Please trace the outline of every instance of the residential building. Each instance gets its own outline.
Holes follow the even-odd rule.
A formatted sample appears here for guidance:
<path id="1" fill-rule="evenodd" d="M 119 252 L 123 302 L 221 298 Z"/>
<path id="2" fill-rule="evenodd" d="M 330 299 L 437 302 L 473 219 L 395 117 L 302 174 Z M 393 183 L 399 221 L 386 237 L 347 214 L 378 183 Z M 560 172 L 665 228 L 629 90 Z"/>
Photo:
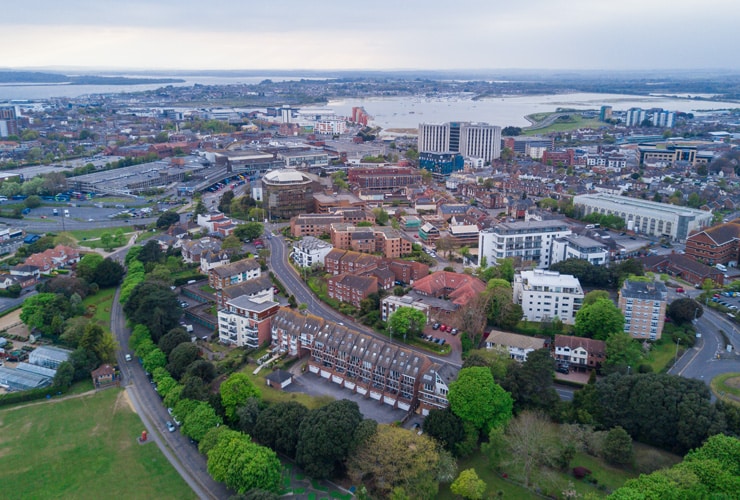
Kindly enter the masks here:
<path id="1" fill-rule="evenodd" d="M 483 292 L 486 288 L 486 284 L 478 278 L 465 274 L 446 271 L 438 271 L 415 281 L 412 288 L 415 292 L 421 295 L 444 299 L 449 301 L 457 307 L 465 306 L 470 300 Z"/>
<path id="2" fill-rule="evenodd" d="M 422 179 L 421 170 L 409 167 L 383 166 L 385 167 L 367 168 L 352 168 L 348 170 L 348 182 L 352 185 L 359 187 L 362 190 L 370 191 L 389 192 L 397 188 L 421 184 Z"/>
<path id="3" fill-rule="evenodd" d="M 352 193 L 317 192 L 313 194 L 314 204 L 314 212 L 318 214 L 329 214 L 341 209 L 353 208 L 358 209 L 364 209 L 366 204 L 364 200 Z"/>
<path id="4" fill-rule="evenodd" d="M 442 124 L 419 124 L 418 145 L 419 153 L 459 153 L 464 157 L 484 160 L 489 162 L 499 158 L 501 149 L 501 128 L 484 123 L 450 122 Z"/>
<path id="5" fill-rule="evenodd" d="M 330 232 L 331 224 L 338 223 L 346 223 L 356 225 L 361 222 L 366 222 L 375 223 L 375 217 L 371 211 L 359 208 L 344 208 L 332 211 L 332 213 L 322 214 L 301 214 L 292 218 L 290 222 L 291 232 L 292 236 L 298 238 L 305 236 L 312 236 L 319 237 Z"/>
<path id="6" fill-rule="evenodd" d="M 609 251 L 606 245 L 589 237 L 583 236 L 569 235 L 560 238 L 556 238 L 552 243 L 552 248 L 551 265 L 571 258 L 585 260 L 594 265 L 602 265 L 607 263 L 609 259 Z"/>
<path id="7" fill-rule="evenodd" d="M 478 265 L 481 266 L 481 260 L 485 257 L 488 265 L 495 265 L 500 259 L 509 258 L 518 258 L 525 262 L 533 262 L 537 268 L 548 268 L 552 263 L 552 255 L 553 243 L 556 239 L 571 235 L 571 230 L 564 221 L 556 220 L 545 220 L 541 221 L 531 220 L 525 221 L 501 223 L 480 232 L 478 245 L 479 251 L 479 258 Z"/>
<path id="8" fill-rule="evenodd" d="M 642 340 L 659 340 L 663 329 L 667 302 L 667 290 L 664 284 L 658 281 L 634 281 L 627 279 L 624 283 L 619 293 L 619 307 L 625 319 L 624 331 L 634 338 Z"/>
<path id="9" fill-rule="evenodd" d="M 405 284 L 412 284 L 417 280 L 429 274 L 429 266 L 425 264 L 413 261 L 408 261 L 394 260 L 389 263 L 389 269 L 394 273 L 395 281 Z"/>
<path id="10" fill-rule="evenodd" d="M 428 322 L 430 318 L 430 306 L 420 298 L 416 299 L 413 296 L 409 295 L 402 296 L 388 295 L 381 300 L 380 308 L 382 320 L 386 322 L 392 314 L 401 307 L 410 307 L 422 311 L 426 316 Z"/>
<path id="11" fill-rule="evenodd" d="M 412 242 L 407 240 L 401 232 L 391 227 L 378 226 L 368 227 L 359 227 L 342 223 L 336 223 L 331 225 L 330 233 L 333 246 L 338 249 L 351 250 L 364 253 L 378 253 L 387 258 L 399 258 L 412 252 Z"/>
<path id="12" fill-rule="evenodd" d="M 280 304 L 271 300 L 254 300 L 246 296 L 240 296 L 226 301 L 226 306 L 218 311 L 219 341 L 224 344 L 255 349 L 271 340 L 270 325 L 270 318 L 278 312 Z"/>
<path id="13" fill-rule="evenodd" d="M 183 240 L 180 247 L 181 249 L 181 255 L 185 263 L 200 263 L 202 255 L 212 252 L 219 252 L 221 249 L 221 242 L 218 238 L 205 237 L 195 240 Z"/>
<path id="14" fill-rule="evenodd" d="M 552 354 L 554 358 L 559 365 L 565 366 L 576 371 L 584 371 L 599 370 L 606 357 L 606 346 L 604 341 L 581 337 L 562 335 L 555 335 Z"/>
<path id="15" fill-rule="evenodd" d="M 582 304 L 584 293 L 578 279 L 571 275 L 562 275 L 558 272 L 537 269 L 529 271 L 523 271 L 515 275 L 513 287 L 513 302 L 522 306 L 524 316 L 527 320 L 537 322 L 548 321 L 557 318 L 566 324 L 574 324 L 576 314 Z"/>
<path id="16" fill-rule="evenodd" d="M 694 284 L 695 286 L 700 287 L 707 278 L 716 284 L 714 285 L 719 287 L 724 285 L 724 272 L 714 267 L 698 262 L 687 255 L 675 254 L 670 254 L 666 255 L 660 255 L 648 256 L 641 258 L 645 271 L 649 271 L 661 274 L 666 274 L 677 277 Z"/>
<path id="17" fill-rule="evenodd" d="M 378 292 L 378 280 L 373 277 L 363 276 L 348 274 L 342 274 L 335 276 L 331 276 L 327 281 L 327 291 L 329 297 L 339 301 L 349 303 L 356 307 L 360 307 L 360 303 L 371 294 Z"/>
<path id="18" fill-rule="evenodd" d="M 257 302 L 270 301 L 274 300 L 274 286 L 270 278 L 267 274 L 262 274 L 257 278 L 253 279 L 220 289 L 216 290 L 216 299 L 218 307 L 225 308 L 227 301 L 242 296 L 246 296 Z"/>
<path id="19" fill-rule="evenodd" d="M 506 353 L 510 358 L 522 363 L 527 360 L 527 355 L 531 352 L 545 347 L 545 339 L 505 332 L 496 330 L 491 330 L 485 338 L 484 343 L 486 349 L 496 349 Z"/>
<path id="20" fill-rule="evenodd" d="M 200 262 L 200 269 L 202 273 L 209 274 L 212 269 L 230 264 L 231 255 L 229 251 L 219 250 L 221 251 L 207 251 L 201 255 Z"/>
<path id="21" fill-rule="evenodd" d="M 311 236 L 304 236 L 301 240 L 294 243 L 291 256 L 293 260 L 298 266 L 310 268 L 316 266 L 324 266 L 324 257 L 334 248 L 331 244 L 327 242 Z"/>
<path id="22" fill-rule="evenodd" d="M 214 268 L 209 271 L 208 277 L 210 286 L 217 290 L 257 278 L 261 275 L 261 268 L 259 263 L 254 259 L 248 258 L 232 263 Z"/>
<path id="23" fill-rule="evenodd" d="M 33 254 L 26 259 L 24 263 L 27 266 L 33 266 L 38 268 L 40 273 L 48 273 L 52 271 L 70 266 L 80 261 L 80 254 L 78 250 L 64 245 L 56 245 L 58 246 L 40 253 Z"/>
<path id="24" fill-rule="evenodd" d="M 434 362 L 426 356 L 402 347 L 312 315 L 304 315 L 282 307 L 272 320 L 271 329 L 274 352 L 305 357 L 308 372 L 369 398 L 408 412 L 417 411 L 426 416 L 431 408 L 445 409 L 448 405 L 447 396 L 449 385 L 456 375 L 456 370 L 448 365 Z"/>
<path id="25" fill-rule="evenodd" d="M 369 271 L 376 268 L 381 261 L 380 257 L 353 251 L 349 251 L 333 248 L 324 258 L 325 271 L 329 274 L 333 275 L 346 274 L 358 274 Z"/>
<path id="26" fill-rule="evenodd" d="M 710 266 L 718 264 L 729 266 L 736 266 L 740 260 L 740 218 L 732 221 L 708 228 L 695 233 L 687 238 L 685 250 L 685 255 Z"/>
<path id="27" fill-rule="evenodd" d="M 675 241 L 685 241 L 690 233 L 711 225 L 713 216 L 711 212 L 685 207 L 661 203 L 640 199 L 601 193 L 574 196 L 574 208 L 583 216 L 595 213 L 606 215 L 616 215 L 625 221 L 627 229 L 652 236 L 659 237 L 665 237 Z"/>
<path id="28" fill-rule="evenodd" d="M 222 213 L 216 211 L 205 214 L 199 214 L 197 217 L 197 225 L 205 229 L 210 233 L 217 233 L 224 237 L 228 236 L 233 233 L 236 225 L 233 221 Z"/>

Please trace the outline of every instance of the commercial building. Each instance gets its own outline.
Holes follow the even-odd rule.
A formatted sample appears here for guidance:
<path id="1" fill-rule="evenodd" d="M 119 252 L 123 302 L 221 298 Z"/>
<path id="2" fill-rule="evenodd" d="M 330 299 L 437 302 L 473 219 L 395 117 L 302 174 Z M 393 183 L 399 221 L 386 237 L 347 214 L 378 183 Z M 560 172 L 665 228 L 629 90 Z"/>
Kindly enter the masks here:
<path id="1" fill-rule="evenodd" d="M 455 172 L 464 170 L 464 157 L 458 153 L 450 152 L 419 152 L 419 167 L 432 173 L 432 175 L 436 180 L 440 181 Z"/>
<path id="2" fill-rule="evenodd" d="M 570 235 L 571 231 L 566 223 L 556 220 L 547 220 L 541 221 L 531 220 L 517 222 L 501 223 L 480 232 L 478 241 L 479 255 L 478 265 L 481 266 L 481 261 L 484 257 L 489 265 L 495 265 L 500 259 L 509 258 L 517 258 L 525 262 L 532 262 L 538 268 L 548 268 L 552 263 L 553 242 L 557 239 Z"/>
<path id="3" fill-rule="evenodd" d="M 312 212 L 314 207 L 313 193 L 319 190 L 318 180 L 309 174 L 290 169 L 284 169 L 270 171 L 264 175 L 261 181 L 262 187 L 262 199 L 269 218 L 274 219 L 288 219 L 299 214 Z"/>
<path id="4" fill-rule="evenodd" d="M 356 225 L 361 222 L 366 222 L 375 223 L 375 216 L 371 211 L 361 208 L 341 208 L 325 214 L 300 214 L 291 218 L 290 225 L 292 236 L 298 238 L 305 236 L 320 236 L 324 234 L 329 234 L 331 225 L 335 223 L 346 223 Z"/>
<path id="5" fill-rule="evenodd" d="M 640 145 L 638 149 L 640 161 L 640 165 L 650 165 L 665 166 L 672 165 L 678 162 L 682 162 L 693 166 L 710 163 L 713 158 L 713 154 L 699 152 L 697 146 L 685 144 L 668 144 L 663 147 L 644 145 Z"/>
<path id="6" fill-rule="evenodd" d="M 291 256 L 293 260 L 298 266 L 303 267 L 324 266 L 324 257 L 334 248 L 331 244 L 327 242 L 311 236 L 305 236 L 300 241 L 293 243 L 293 250 Z"/>
<path id="7" fill-rule="evenodd" d="M 689 236 L 686 242 L 685 252 L 687 256 L 711 266 L 718 264 L 736 266 L 740 258 L 740 218 L 732 221 L 705 229 Z"/>
<path id="8" fill-rule="evenodd" d="M 428 153 L 459 153 L 466 158 L 480 159 L 489 162 L 499 158 L 501 150 L 501 128 L 484 123 L 449 122 L 441 124 L 427 124 L 421 123 L 419 127 L 418 144 L 418 151 Z"/>
<path id="9" fill-rule="evenodd" d="M 422 179 L 420 170 L 409 167 L 405 167 L 385 166 L 387 167 L 365 168 L 352 168 L 348 170 L 348 182 L 352 185 L 357 185 L 360 189 L 370 191 L 389 191 L 397 188 L 421 184 Z"/>
<path id="10" fill-rule="evenodd" d="M 686 255 L 676 254 L 670 254 L 666 255 L 652 255 L 641 258 L 645 271 L 649 271 L 661 274 L 665 273 L 671 276 L 675 276 L 680 278 L 699 287 L 708 279 L 715 283 L 715 286 L 720 287 L 724 285 L 724 272 L 712 266 L 707 265 L 697 261 Z"/>
<path id="11" fill-rule="evenodd" d="M 56 370 L 62 362 L 67 361 L 72 353 L 72 351 L 65 349 L 49 346 L 42 346 L 33 350 L 29 355 L 29 363 L 35 365 Z"/>
<path id="12" fill-rule="evenodd" d="M 332 244 L 336 249 L 351 250 L 366 253 L 378 253 L 387 258 L 399 258 L 412 252 L 412 242 L 407 240 L 401 232 L 391 227 L 378 226 L 370 227 L 359 227 L 348 224 L 332 224 L 330 232 Z"/>
<path id="13" fill-rule="evenodd" d="M 303 315 L 282 307 L 271 322 L 273 352 L 305 357 L 308 371 L 349 390 L 395 408 L 410 412 L 416 411 L 426 416 L 430 409 L 443 409 L 448 406 L 447 395 L 450 382 L 456 377 L 457 371 L 445 364 L 435 362 L 426 356 L 402 347 L 312 315 Z"/>
<path id="14" fill-rule="evenodd" d="M 625 221 L 627 229 L 655 237 L 664 237 L 676 241 L 685 241 L 690 233 L 711 225 L 713 216 L 711 212 L 685 207 L 661 203 L 640 199 L 602 193 L 575 196 L 573 201 L 575 209 L 583 216 L 593 213 L 608 215 L 616 215 Z"/>
<path id="15" fill-rule="evenodd" d="M 664 323 L 667 300 L 667 289 L 663 283 L 653 281 L 649 282 L 625 280 L 624 284 L 619 293 L 619 307 L 623 314 L 625 319 L 624 331 L 634 338 L 642 340 L 656 340 L 660 339 Z"/>
<path id="16" fill-rule="evenodd" d="M 608 263 L 609 253 L 608 248 L 602 243 L 593 239 L 583 236 L 570 235 L 554 239 L 552 246 L 552 250 L 551 265 L 572 258 L 585 260 L 594 265 L 602 265 Z"/>
<path id="17" fill-rule="evenodd" d="M 240 296 L 226 301 L 226 306 L 218 311 L 219 341 L 224 344 L 255 349 L 271 340 L 270 325 L 269 319 L 277 313 L 280 307 L 279 303 L 268 300 L 259 301 L 251 299 L 247 296 Z"/>
<path id="18" fill-rule="evenodd" d="M 513 287 L 513 302 L 522 306 L 523 314 L 527 320 L 537 322 L 548 321 L 557 318 L 566 324 L 574 324 L 576 313 L 581 307 L 584 296 L 583 290 L 578 279 L 571 275 L 562 275 L 558 272 L 535 269 L 530 271 L 524 271 L 515 275 Z"/>

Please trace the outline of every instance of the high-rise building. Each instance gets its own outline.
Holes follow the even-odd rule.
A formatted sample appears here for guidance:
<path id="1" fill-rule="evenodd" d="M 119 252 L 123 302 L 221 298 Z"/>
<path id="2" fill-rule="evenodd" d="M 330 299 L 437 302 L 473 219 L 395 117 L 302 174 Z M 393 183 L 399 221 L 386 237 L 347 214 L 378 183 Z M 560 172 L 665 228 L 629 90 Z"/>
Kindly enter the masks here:
<path id="1" fill-rule="evenodd" d="M 479 158 L 485 161 L 491 161 L 500 157 L 501 147 L 501 127 L 483 123 L 450 122 L 442 124 L 419 124 L 418 147 L 418 152 L 443 153 L 458 153 L 467 158 Z"/>
<path id="2" fill-rule="evenodd" d="M 11 106 L 0 107 L 0 137 L 7 137 L 10 135 L 18 135 L 17 115 L 16 108 Z"/>
<path id="3" fill-rule="evenodd" d="M 557 318 L 566 324 L 574 324 L 576 314 L 582 304 L 584 293 L 578 278 L 571 275 L 562 275 L 558 272 L 536 269 L 515 274 L 513 286 L 513 302 L 522 306 L 523 315 L 530 321 L 541 322 Z"/>
<path id="4" fill-rule="evenodd" d="M 619 307 L 625 318 L 624 331 L 634 338 L 642 340 L 659 340 L 664 324 L 667 300 L 667 290 L 663 282 L 647 282 L 626 280 L 619 294 Z"/>
<path id="5" fill-rule="evenodd" d="M 606 121 L 612 118 L 612 110 L 613 112 L 612 106 L 604 105 L 605 106 L 601 106 L 600 111 L 599 120 L 602 121 Z"/>
<path id="6" fill-rule="evenodd" d="M 479 233 L 479 266 L 484 257 L 489 265 L 495 265 L 500 259 L 509 258 L 519 258 L 523 261 L 533 262 L 537 268 L 547 268 L 552 264 L 553 250 L 553 244 L 556 239 L 570 235 L 571 231 L 566 223 L 556 220 L 550 221 L 534 221 L 501 223 Z"/>
<path id="7" fill-rule="evenodd" d="M 639 126 L 645 120 L 646 116 L 646 111 L 640 108 L 631 108 L 627 111 L 625 121 L 625 125 L 629 127 L 635 127 Z"/>

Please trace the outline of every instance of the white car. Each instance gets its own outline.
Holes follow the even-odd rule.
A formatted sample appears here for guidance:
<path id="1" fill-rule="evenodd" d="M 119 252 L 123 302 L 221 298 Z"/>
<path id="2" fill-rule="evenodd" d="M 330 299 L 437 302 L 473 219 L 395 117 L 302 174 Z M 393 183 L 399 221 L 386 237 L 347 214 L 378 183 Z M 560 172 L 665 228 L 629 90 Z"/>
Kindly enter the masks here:
<path id="1" fill-rule="evenodd" d="M 177 429 L 171 421 L 167 421 L 166 424 L 167 429 L 169 432 L 173 432 Z"/>
<path id="2" fill-rule="evenodd" d="M 132 361 L 132 356 L 130 354 L 126 354 L 125 356 L 125 360 L 128 362 Z"/>

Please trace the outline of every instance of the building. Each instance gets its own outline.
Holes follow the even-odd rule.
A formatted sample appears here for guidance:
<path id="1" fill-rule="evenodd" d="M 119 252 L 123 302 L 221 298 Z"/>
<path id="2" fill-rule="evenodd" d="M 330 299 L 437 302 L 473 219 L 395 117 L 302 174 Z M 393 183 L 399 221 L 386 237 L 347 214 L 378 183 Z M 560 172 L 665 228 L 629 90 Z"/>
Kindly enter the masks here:
<path id="1" fill-rule="evenodd" d="M 282 159 L 285 163 L 285 169 L 311 169 L 329 166 L 329 157 L 328 153 L 324 151 L 315 150 L 313 151 L 287 151 L 278 153 L 278 159 Z"/>
<path id="2" fill-rule="evenodd" d="M 561 366 L 567 367 L 576 371 L 584 371 L 599 370 L 606 357 L 606 346 L 604 341 L 581 337 L 562 335 L 555 335 L 552 354 L 557 363 Z"/>
<path id="3" fill-rule="evenodd" d="M 398 188 L 421 184 L 422 180 L 421 171 L 417 169 L 409 167 L 383 166 L 385 167 L 367 168 L 352 168 L 348 170 L 348 181 L 351 185 L 359 187 L 362 190 L 373 192 L 389 192 Z"/>
<path id="4" fill-rule="evenodd" d="M 254 259 L 243 259 L 236 262 L 214 268 L 209 271 L 208 277 L 210 286 L 216 290 L 220 290 L 227 287 L 257 278 L 261 275 L 261 268 L 259 263 Z"/>
<path id="5" fill-rule="evenodd" d="M 501 147 L 501 128 L 484 123 L 450 122 L 442 124 L 419 124 L 418 145 L 421 161 L 421 153 L 458 153 L 467 158 L 481 159 L 486 162 L 490 162 L 500 157 Z"/>
<path id="6" fill-rule="evenodd" d="M 574 324 L 576 313 L 581 307 L 584 296 L 579 280 L 571 275 L 562 275 L 558 272 L 537 269 L 530 271 L 523 271 L 515 275 L 513 287 L 513 302 L 522 306 L 524 316 L 527 320 L 538 322 L 549 321 L 557 318 L 566 324 Z"/>
<path id="7" fill-rule="evenodd" d="M 402 347 L 312 315 L 304 315 L 282 307 L 273 319 L 271 328 L 273 352 L 305 357 L 308 372 L 368 398 L 408 412 L 417 411 L 426 416 L 431 408 L 445 409 L 448 405 L 446 397 L 449 385 L 456 375 L 456 371 L 448 365 L 434 362 L 426 356 Z"/>
<path id="8" fill-rule="evenodd" d="M 426 316 L 428 322 L 430 318 L 430 306 L 422 300 L 409 295 L 401 296 L 390 295 L 383 298 L 380 304 L 382 321 L 387 321 L 392 314 L 401 307 L 410 307 L 422 311 Z"/>
<path id="9" fill-rule="evenodd" d="M 609 251 L 607 246 L 596 240 L 583 236 L 569 235 L 553 240 L 552 247 L 551 265 L 569 259 L 580 259 L 585 260 L 594 265 L 602 265 L 607 263 L 609 258 Z"/>
<path id="10" fill-rule="evenodd" d="M 56 347 L 48 346 L 42 346 L 33 350 L 29 355 L 29 363 L 35 365 L 56 370 L 62 362 L 68 361 L 69 357 L 72 353 L 72 351 Z"/>
<path id="11" fill-rule="evenodd" d="M 360 303 L 371 294 L 378 292 L 378 279 L 373 277 L 348 274 L 342 274 L 335 276 L 331 276 L 327 281 L 327 293 L 330 298 L 351 304 L 356 307 L 360 308 Z"/>
<path id="12" fill-rule="evenodd" d="M 487 349 L 496 349 L 508 354 L 510 358 L 522 363 L 527 360 L 527 355 L 531 352 L 545 347 L 545 339 L 533 337 L 500 331 L 493 330 L 485 337 L 484 344 Z"/>
<path id="13" fill-rule="evenodd" d="M 324 261 L 325 271 L 329 274 L 333 275 L 346 274 L 357 274 L 370 271 L 378 267 L 381 260 L 379 257 L 354 251 L 347 251 L 334 248 L 325 256 Z"/>
<path id="14" fill-rule="evenodd" d="M 255 349 L 271 340 L 270 329 L 270 318 L 276 314 L 280 307 L 279 303 L 268 300 L 253 300 L 248 296 L 244 295 L 226 301 L 226 306 L 218 311 L 218 320 L 219 340 L 222 344 Z"/>
<path id="15" fill-rule="evenodd" d="M 486 284 L 478 278 L 465 274 L 446 271 L 437 271 L 415 281 L 412 287 L 413 291 L 421 295 L 448 300 L 457 307 L 463 307 L 473 298 L 482 293 L 486 289 Z"/>
<path id="16" fill-rule="evenodd" d="M 652 236 L 668 238 L 675 241 L 685 241 L 691 233 L 712 224 L 712 212 L 634 198 L 603 193 L 574 196 L 574 208 L 583 216 L 595 213 L 606 215 L 616 215 L 625 221 L 627 229 Z"/>
<path id="17" fill-rule="evenodd" d="M 663 329 L 667 302 L 667 290 L 664 284 L 658 281 L 637 281 L 625 280 L 620 292 L 618 305 L 625 318 L 624 331 L 634 338 L 642 340 L 659 340 Z"/>
<path id="18" fill-rule="evenodd" d="M 454 172 L 462 171 L 464 168 L 464 159 L 462 155 L 458 153 L 447 152 L 443 153 L 435 152 L 419 152 L 419 167 L 432 173 L 433 178 L 440 181 Z"/>
<path id="19" fill-rule="evenodd" d="M 638 149 L 640 165 L 647 165 L 666 166 L 673 165 L 679 162 L 693 166 L 710 163 L 713 158 L 713 154 L 699 152 L 697 146 L 684 144 L 667 144 L 663 147 L 647 145 L 639 145 Z"/>
<path id="20" fill-rule="evenodd" d="M 407 240 L 401 232 L 391 227 L 380 226 L 368 227 L 359 227 L 343 223 L 331 224 L 330 232 L 332 244 L 336 249 L 351 250 L 364 253 L 376 253 L 388 258 L 398 258 L 411 253 L 412 249 L 412 242 Z"/>
<path id="21" fill-rule="evenodd" d="M 413 261 L 392 260 L 389 264 L 389 268 L 394 274 L 395 280 L 400 284 L 412 284 L 417 280 L 429 274 L 429 266 L 425 264 Z"/>
<path id="22" fill-rule="evenodd" d="M 330 213 L 323 214 L 301 214 L 291 218 L 290 223 L 291 233 L 293 237 L 299 238 L 305 236 L 314 236 L 318 237 L 329 233 L 331 228 L 331 224 L 340 223 L 344 223 L 356 225 L 361 222 L 375 223 L 375 217 L 371 211 L 360 208 L 343 208 L 334 210 Z"/>
<path id="23" fill-rule="evenodd" d="M 298 266 L 310 268 L 316 266 L 324 266 L 324 257 L 334 248 L 331 244 L 327 242 L 311 236 L 305 236 L 300 241 L 293 243 L 293 250 L 291 256 L 293 260 Z"/>
<path id="24" fill-rule="evenodd" d="M 283 390 L 293 382 L 293 375 L 289 372 L 281 369 L 277 369 L 266 376 L 265 379 L 266 385 L 279 390 Z"/>
<path id="25" fill-rule="evenodd" d="M 8 391 L 22 391 L 46 387 L 51 384 L 52 377 L 25 370 L 18 368 L 15 369 L 0 365 L 0 386 Z"/>
<path id="26" fill-rule="evenodd" d="M 216 211 L 205 214 L 199 214 L 197 217 L 197 226 L 204 228 L 210 233 L 217 233 L 224 237 L 231 235 L 236 227 L 236 225 L 230 218 L 219 212 Z"/>
<path id="27" fill-rule="evenodd" d="M 56 270 L 70 266 L 80 261 L 80 254 L 78 250 L 64 245 L 58 245 L 52 249 L 48 249 L 43 252 L 34 254 L 28 257 L 24 263 L 27 266 L 33 266 L 39 269 L 39 273 L 49 273 Z"/>
<path id="28" fill-rule="evenodd" d="M 119 385 L 119 381 L 116 375 L 114 367 L 109 364 L 104 364 L 90 372 L 95 389 L 99 389 L 115 385 Z"/>
<path id="29" fill-rule="evenodd" d="M 628 127 L 639 127 L 642 123 L 647 117 L 646 111 L 640 108 L 631 108 L 626 112 L 625 121 L 625 125 Z"/>
<path id="30" fill-rule="evenodd" d="M 707 265 L 692 259 L 688 255 L 674 254 L 662 255 L 646 256 L 641 259 L 645 270 L 661 274 L 664 273 L 669 275 L 678 277 L 693 284 L 699 288 L 707 278 L 716 284 L 714 285 L 719 287 L 724 285 L 724 272 L 712 266 Z"/>
<path id="31" fill-rule="evenodd" d="M 314 205 L 313 194 L 319 190 L 319 185 L 317 180 L 309 174 L 291 169 L 283 169 L 270 171 L 264 175 L 261 182 L 262 186 L 262 198 L 270 219 L 287 219 L 303 213 L 309 213 L 313 211 Z"/>
<path id="32" fill-rule="evenodd" d="M 729 266 L 736 266 L 740 260 L 740 218 L 732 221 L 702 230 L 689 236 L 686 242 L 685 255 L 695 260 L 712 266 L 718 264 Z"/>
<path id="33" fill-rule="evenodd" d="M 270 278 L 267 274 L 262 274 L 257 278 L 253 279 L 221 289 L 217 289 L 216 294 L 217 307 L 225 308 L 228 301 L 244 295 L 257 302 L 270 301 L 274 300 L 274 286 Z"/>
<path id="34" fill-rule="evenodd" d="M 549 220 L 539 221 L 531 220 L 527 221 L 501 223 L 480 232 L 478 245 L 479 251 L 478 263 L 480 267 L 482 258 L 486 258 L 488 265 L 495 265 L 500 259 L 509 258 L 518 258 L 525 262 L 533 262 L 537 268 L 548 268 L 552 263 L 553 243 L 555 239 L 571 235 L 571 230 L 565 222 L 557 220 Z"/>

